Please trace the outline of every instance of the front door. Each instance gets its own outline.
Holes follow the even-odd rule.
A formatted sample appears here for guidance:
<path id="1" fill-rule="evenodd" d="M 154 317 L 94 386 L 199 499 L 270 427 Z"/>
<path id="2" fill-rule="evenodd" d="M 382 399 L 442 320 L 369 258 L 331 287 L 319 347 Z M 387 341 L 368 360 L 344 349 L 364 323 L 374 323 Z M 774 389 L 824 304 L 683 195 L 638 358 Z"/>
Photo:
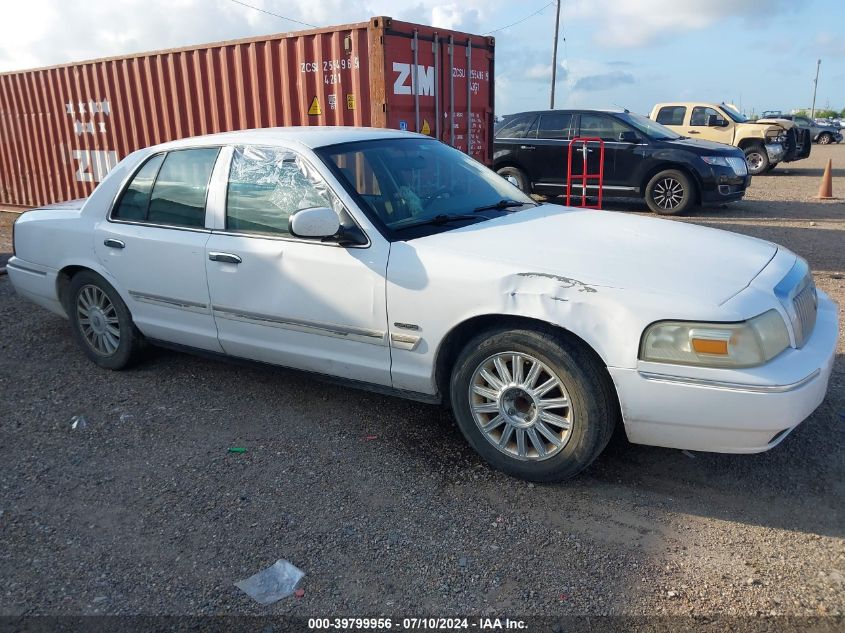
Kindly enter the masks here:
<path id="1" fill-rule="evenodd" d="M 353 221 L 313 166 L 296 153 L 282 148 L 240 147 L 234 149 L 225 199 L 225 217 L 221 227 L 214 230 L 206 245 L 205 263 L 212 307 L 221 345 L 228 354 L 309 371 L 390 386 L 390 356 L 385 299 L 385 279 L 390 244 L 379 239 L 363 247 L 343 247 L 330 243 L 296 238 L 288 232 L 288 217 L 300 209 L 320 206 L 334 208 L 345 225 Z"/>
<path id="2" fill-rule="evenodd" d="M 684 132 L 681 132 L 682 135 L 688 135 L 692 138 L 697 139 L 703 139 L 726 144 L 732 144 L 734 131 L 730 120 L 715 108 L 703 106 L 696 106 L 691 109 L 689 116 L 689 124 Z M 715 121 L 718 125 L 712 126 L 708 125 L 708 119 L 715 116 Z"/>
<path id="3" fill-rule="evenodd" d="M 211 233 L 206 227 L 206 202 L 210 178 L 219 152 L 219 148 L 199 148 L 164 152 L 150 157 L 135 174 L 107 220 L 100 222 L 95 231 L 95 252 L 125 300 L 137 327 L 148 337 L 212 351 L 222 351 L 211 312 L 205 266 L 205 247 Z"/>

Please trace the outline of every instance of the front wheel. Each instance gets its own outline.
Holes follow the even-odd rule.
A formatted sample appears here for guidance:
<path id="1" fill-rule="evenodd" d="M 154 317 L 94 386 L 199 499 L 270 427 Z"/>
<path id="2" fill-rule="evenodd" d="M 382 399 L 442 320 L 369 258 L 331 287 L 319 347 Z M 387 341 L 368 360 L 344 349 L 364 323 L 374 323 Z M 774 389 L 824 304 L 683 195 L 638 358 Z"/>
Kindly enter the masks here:
<path id="1" fill-rule="evenodd" d="M 131 363 L 140 344 L 141 335 L 134 324 L 128 309 L 115 289 L 99 275 L 91 271 L 84 271 L 75 275 L 71 280 L 67 295 L 67 310 L 74 337 L 90 360 L 102 367 L 115 370 L 122 369 Z"/>
<path id="2" fill-rule="evenodd" d="M 818 143 L 822 145 L 826 145 L 831 143 L 833 139 L 832 135 L 828 133 L 823 133 L 819 135 L 818 139 Z"/>
<path id="3" fill-rule="evenodd" d="M 689 177 L 683 172 L 676 170 L 666 170 L 655 175 L 646 186 L 645 199 L 650 210 L 661 215 L 677 215 L 685 212 L 693 205 L 695 196 L 694 187 Z"/>
<path id="4" fill-rule="evenodd" d="M 545 482 L 560 481 L 573 477 L 591 464 L 608 443 L 617 420 L 615 401 L 600 364 L 588 350 L 564 340 L 551 331 L 511 330 L 502 329 L 483 333 L 468 343 L 456 361 L 451 378 L 451 405 L 459 427 L 473 448 L 492 466 L 510 475 L 532 481 Z"/>
<path id="5" fill-rule="evenodd" d="M 761 174 L 768 170 L 770 162 L 766 149 L 760 145 L 752 145 L 744 150 L 748 171 L 752 176 Z"/>

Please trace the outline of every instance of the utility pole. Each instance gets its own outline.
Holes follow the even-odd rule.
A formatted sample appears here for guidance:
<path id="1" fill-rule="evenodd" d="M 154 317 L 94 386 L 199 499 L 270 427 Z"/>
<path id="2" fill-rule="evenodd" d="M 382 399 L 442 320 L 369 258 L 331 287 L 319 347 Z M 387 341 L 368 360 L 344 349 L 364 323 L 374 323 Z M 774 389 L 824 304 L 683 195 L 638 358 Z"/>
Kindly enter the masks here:
<path id="1" fill-rule="evenodd" d="M 821 61 L 821 59 L 818 59 L 817 64 L 817 68 L 816 75 L 814 81 L 814 90 L 811 111 L 810 118 L 814 120 L 815 114 L 815 108 L 816 96 L 818 80 L 819 72 Z"/>
<path id="2" fill-rule="evenodd" d="M 553 49 L 551 80 L 550 105 L 550 109 L 554 109 L 555 95 L 556 71 L 557 61 L 558 41 L 560 14 L 561 0 L 556 0 L 556 14 Z"/>

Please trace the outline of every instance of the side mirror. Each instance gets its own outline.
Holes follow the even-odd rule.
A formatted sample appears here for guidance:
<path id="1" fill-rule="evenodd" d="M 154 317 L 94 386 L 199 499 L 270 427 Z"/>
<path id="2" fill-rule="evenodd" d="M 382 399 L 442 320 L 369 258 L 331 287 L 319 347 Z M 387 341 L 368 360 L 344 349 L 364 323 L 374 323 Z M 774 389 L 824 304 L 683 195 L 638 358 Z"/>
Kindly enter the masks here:
<path id="1" fill-rule="evenodd" d="M 336 235 L 341 227 L 337 214 L 331 209 L 326 207 L 314 207 L 300 210 L 289 217 L 289 231 L 294 237 L 313 238 L 328 238 Z"/>
<path id="2" fill-rule="evenodd" d="M 619 142 L 629 143 L 633 143 L 635 144 L 639 142 L 639 138 L 637 134 L 633 131 L 624 131 L 619 134 L 618 139 Z"/>
<path id="3" fill-rule="evenodd" d="M 707 127 L 727 127 L 727 121 L 718 116 L 719 115 L 712 114 L 707 115 L 706 122 Z"/>

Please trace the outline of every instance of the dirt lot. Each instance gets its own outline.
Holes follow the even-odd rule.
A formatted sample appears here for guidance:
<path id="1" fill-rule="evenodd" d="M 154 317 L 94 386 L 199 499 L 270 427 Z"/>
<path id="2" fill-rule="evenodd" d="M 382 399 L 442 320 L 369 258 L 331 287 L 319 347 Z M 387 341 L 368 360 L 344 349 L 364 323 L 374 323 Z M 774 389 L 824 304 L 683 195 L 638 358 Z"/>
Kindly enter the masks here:
<path id="1" fill-rule="evenodd" d="M 702 455 L 616 442 L 585 474 L 565 485 L 533 486 L 490 471 L 464 443 L 449 414 L 433 407 L 327 385 L 295 372 L 228 364 L 156 349 L 134 370 L 112 374 L 88 363 L 70 340 L 67 323 L 17 298 L 6 277 L 0 277 L 0 487 L 0 571 L 0 614 L 230 614 L 355 615 L 552 614 L 839 615 L 845 611 L 845 341 L 840 346 L 829 395 L 822 407 L 780 446 L 764 455 Z M 845 146 L 814 147 L 812 159 L 755 179 L 746 200 L 728 207 L 699 211 L 681 220 L 732 230 L 778 242 L 809 258 L 819 286 L 845 306 L 845 203 L 814 201 L 823 163 L 832 155 L 835 165 L 834 192 L 845 198 Z M 304 595 L 261 608 L 231 585 L 283 557 L 305 570 Z M 9 246 L 8 215 L 0 221 L 0 250 Z M 70 431 L 70 419 L 77 414 L 88 418 L 87 429 Z M 641 213 L 641 205 L 625 204 L 616 208 Z M 247 447 L 245 454 L 226 453 L 231 446 Z"/>

